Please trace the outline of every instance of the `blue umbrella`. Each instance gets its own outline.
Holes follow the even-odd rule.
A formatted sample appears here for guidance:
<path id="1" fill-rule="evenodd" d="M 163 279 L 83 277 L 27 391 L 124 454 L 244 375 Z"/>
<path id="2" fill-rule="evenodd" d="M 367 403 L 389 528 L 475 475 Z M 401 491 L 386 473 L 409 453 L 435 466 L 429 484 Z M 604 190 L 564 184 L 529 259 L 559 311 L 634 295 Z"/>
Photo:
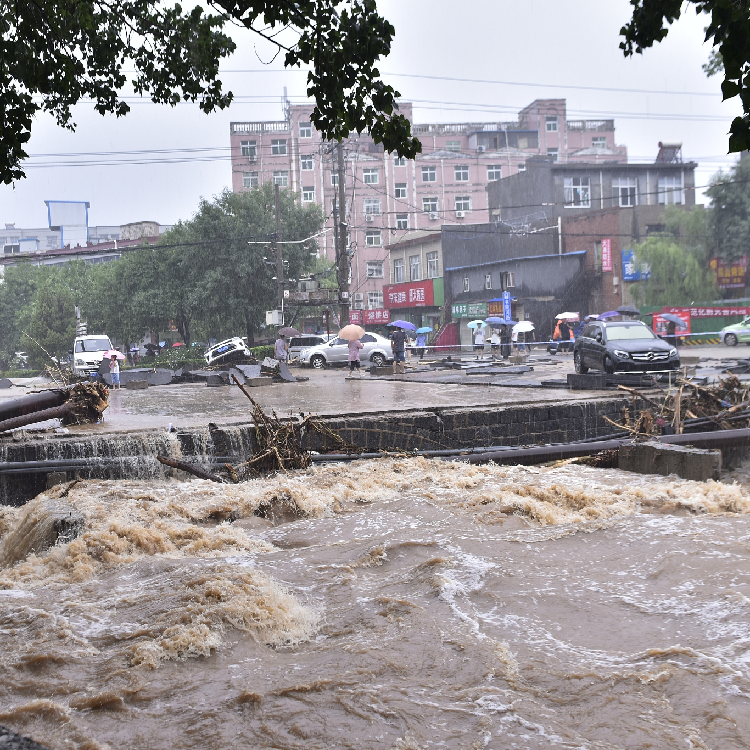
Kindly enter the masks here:
<path id="1" fill-rule="evenodd" d="M 504 318 L 496 317 L 497 316 L 492 316 L 485 319 L 485 323 L 492 325 L 501 325 L 505 324 Z"/>
<path id="2" fill-rule="evenodd" d="M 475 320 L 468 323 L 467 322 L 467 327 L 471 329 L 483 327 L 486 327 L 486 323 L 484 321 L 480 320 Z"/>
<path id="3" fill-rule="evenodd" d="M 394 327 L 398 327 L 407 330 L 416 331 L 416 326 L 410 322 L 401 320 L 400 320 L 390 322 L 388 325 Z"/>
<path id="4" fill-rule="evenodd" d="M 675 323 L 678 328 L 685 330 L 688 328 L 687 323 L 683 319 L 676 315 L 667 313 L 654 313 L 663 319 L 671 322 Z"/>
<path id="5" fill-rule="evenodd" d="M 425 327 L 421 327 L 416 330 L 416 333 L 420 334 L 424 333 L 428 333 L 432 332 L 433 328 L 426 326 Z"/>
<path id="6" fill-rule="evenodd" d="M 604 313 L 603 313 L 597 317 L 597 320 L 605 320 L 609 318 L 616 317 L 620 316 L 622 314 L 616 311 L 609 311 Z"/>

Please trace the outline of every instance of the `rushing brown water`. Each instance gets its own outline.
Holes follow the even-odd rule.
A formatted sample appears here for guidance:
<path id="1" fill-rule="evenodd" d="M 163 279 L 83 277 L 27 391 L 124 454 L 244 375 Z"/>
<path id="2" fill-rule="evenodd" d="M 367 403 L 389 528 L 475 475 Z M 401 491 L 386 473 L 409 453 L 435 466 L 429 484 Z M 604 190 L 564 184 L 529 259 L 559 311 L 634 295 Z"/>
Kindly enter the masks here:
<path id="1" fill-rule="evenodd" d="M 419 459 L 383 460 L 316 469 L 230 487 L 202 482 L 84 482 L 51 491 L 23 508 L 0 508 L 0 546 L 35 508 L 60 495 L 87 519 L 83 536 L 0 570 L 0 723 L 56 749 L 415 748 L 711 748 L 717 750 L 750 747 L 750 484 L 741 472 L 722 483 L 697 483 L 568 465 L 555 468 L 481 467 Z"/>

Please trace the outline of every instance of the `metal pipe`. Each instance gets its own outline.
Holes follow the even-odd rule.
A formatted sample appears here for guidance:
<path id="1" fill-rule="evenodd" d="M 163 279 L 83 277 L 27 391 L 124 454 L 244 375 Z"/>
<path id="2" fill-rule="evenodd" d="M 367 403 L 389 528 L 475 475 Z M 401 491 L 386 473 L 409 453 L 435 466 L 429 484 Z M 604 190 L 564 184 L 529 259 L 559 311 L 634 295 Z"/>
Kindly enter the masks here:
<path id="1" fill-rule="evenodd" d="M 74 409 L 73 404 L 65 404 L 54 407 L 31 412 L 0 421 L 0 433 L 15 429 L 39 422 L 58 418 L 62 419 L 67 416 L 73 413 Z"/>
<path id="2" fill-rule="evenodd" d="M 0 403 L 0 422 L 10 419 L 62 405 L 67 400 L 68 395 L 65 391 L 56 389 L 28 395 Z"/>
<path id="3" fill-rule="evenodd" d="M 551 446 L 539 446 L 531 448 L 522 448 L 509 451 L 491 452 L 468 457 L 469 463 L 474 464 L 487 463 L 491 461 L 498 464 L 532 464 L 583 456 L 592 455 L 607 450 L 616 450 L 629 441 L 625 437 L 621 439 Z"/>

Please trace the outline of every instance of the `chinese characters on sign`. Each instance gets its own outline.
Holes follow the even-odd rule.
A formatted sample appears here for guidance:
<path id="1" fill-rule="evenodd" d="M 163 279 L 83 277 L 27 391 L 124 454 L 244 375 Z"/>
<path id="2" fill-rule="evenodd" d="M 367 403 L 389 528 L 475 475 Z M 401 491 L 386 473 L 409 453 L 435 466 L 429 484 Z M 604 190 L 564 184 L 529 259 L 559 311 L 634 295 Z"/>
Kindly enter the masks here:
<path id="1" fill-rule="evenodd" d="M 354 324 L 361 325 L 362 321 L 362 310 L 351 310 L 350 308 L 349 315 L 349 323 Z"/>
<path id="2" fill-rule="evenodd" d="M 430 306 L 434 306 L 434 292 L 432 279 L 420 282 L 411 282 L 394 285 L 385 285 L 383 289 L 384 301 L 385 308 L 419 307 Z"/>
<path id="3" fill-rule="evenodd" d="M 487 303 L 456 303 L 451 306 L 452 318 L 463 318 L 467 317 L 474 318 L 482 318 L 487 317 Z"/>
<path id="4" fill-rule="evenodd" d="M 664 307 L 662 312 L 672 313 L 686 319 L 688 323 L 690 317 L 700 318 L 715 317 L 744 316 L 750 315 L 750 307 L 737 306 L 731 307 Z"/>
<path id="5" fill-rule="evenodd" d="M 612 272 L 612 240 L 608 238 L 601 240 L 602 266 L 602 272 Z"/>
<path id="6" fill-rule="evenodd" d="M 650 268 L 648 263 L 639 263 L 636 258 L 635 251 L 631 249 L 622 249 L 623 281 L 647 281 L 650 277 Z"/>
<path id="7" fill-rule="evenodd" d="M 665 320 L 657 313 L 653 313 L 653 330 L 660 336 L 666 336 L 668 333 L 668 327 L 669 321 Z M 678 313 L 674 313 L 682 320 L 686 327 L 677 327 L 675 331 L 675 335 L 680 336 L 690 335 L 691 331 L 691 321 L 689 313 L 689 308 L 688 312 Z"/>
<path id="8" fill-rule="evenodd" d="M 748 258 L 746 255 L 730 263 L 730 262 L 723 259 L 717 258 L 711 258 L 709 262 L 709 267 L 715 278 L 719 288 L 723 289 L 744 288 L 746 276 Z"/>
<path id="9" fill-rule="evenodd" d="M 386 324 L 390 322 L 390 311 L 385 309 L 378 309 L 376 310 L 365 310 L 361 311 L 363 314 L 363 325 L 371 325 Z"/>

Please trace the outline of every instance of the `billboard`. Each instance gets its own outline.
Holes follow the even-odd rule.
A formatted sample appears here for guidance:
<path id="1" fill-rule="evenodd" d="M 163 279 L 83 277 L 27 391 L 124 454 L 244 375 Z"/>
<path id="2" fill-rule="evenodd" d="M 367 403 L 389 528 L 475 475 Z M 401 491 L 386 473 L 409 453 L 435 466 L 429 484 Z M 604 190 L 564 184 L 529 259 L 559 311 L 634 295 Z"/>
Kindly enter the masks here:
<path id="1" fill-rule="evenodd" d="M 709 260 L 709 267 L 720 289 L 726 289 L 745 288 L 748 257 L 746 255 L 733 261 L 728 261 L 714 257 Z"/>
<path id="2" fill-rule="evenodd" d="M 638 263 L 634 249 L 624 249 L 621 251 L 622 255 L 623 280 L 632 282 L 639 281 L 647 281 L 650 277 L 650 268 L 648 263 Z"/>
<path id="3" fill-rule="evenodd" d="M 602 272 L 612 272 L 612 240 L 608 238 L 601 240 L 602 264 Z"/>
<path id="4" fill-rule="evenodd" d="M 377 324 L 385 325 L 390 322 L 390 311 L 386 309 L 376 309 L 374 310 L 365 310 L 361 311 L 363 316 L 362 325 L 379 325 Z"/>
<path id="5" fill-rule="evenodd" d="M 436 303 L 434 301 L 433 280 L 423 280 L 425 281 L 404 283 L 393 285 L 385 285 L 383 289 L 384 305 L 387 308 L 395 308 L 418 307 L 432 306 Z"/>

